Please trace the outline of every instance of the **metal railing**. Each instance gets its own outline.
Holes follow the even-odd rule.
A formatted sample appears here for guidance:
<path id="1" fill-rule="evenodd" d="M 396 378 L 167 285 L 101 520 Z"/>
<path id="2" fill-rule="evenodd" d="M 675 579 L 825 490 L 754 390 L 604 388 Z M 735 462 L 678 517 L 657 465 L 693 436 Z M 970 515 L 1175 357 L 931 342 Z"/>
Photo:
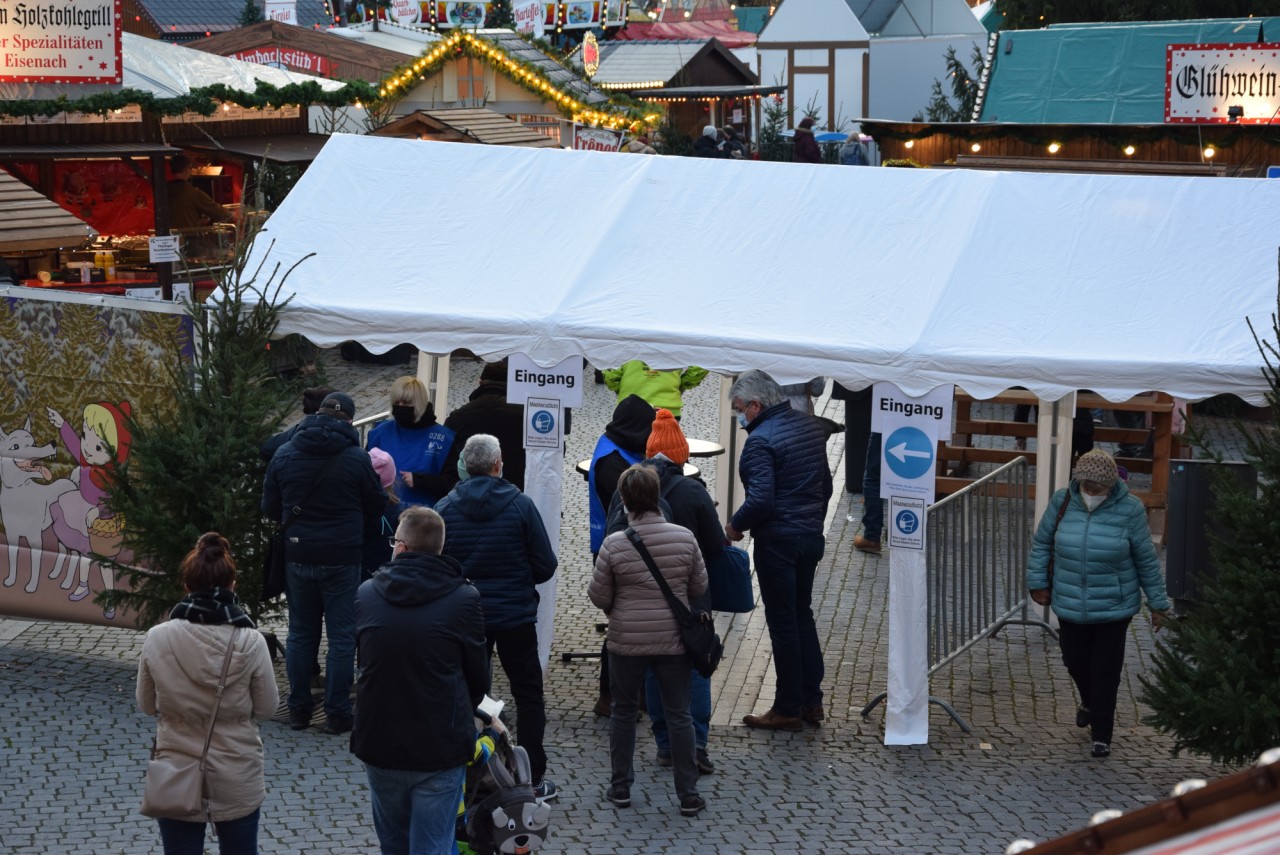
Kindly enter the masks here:
<path id="1" fill-rule="evenodd" d="M 927 508 L 927 646 L 930 677 L 981 640 L 992 637 L 1007 625 L 1036 625 L 1053 632 L 1047 623 L 1033 614 L 1026 587 L 1026 564 L 1029 553 L 1033 508 L 1030 496 L 1030 473 L 1027 458 L 1019 457 Z M 948 702 L 931 696 L 928 701 L 942 707 L 967 734 L 972 729 Z M 862 710 L 865 718 L 888 694 L 882 692 Z"/>
<path id="2" fill-rule="evenodd" d="M 358 419 L 353 422 L 353 426 L 358 433 L 361 447 L 366 447 L 368 431 L 377 424 L 391 417 L 391 413 L 389 410 Z"/>

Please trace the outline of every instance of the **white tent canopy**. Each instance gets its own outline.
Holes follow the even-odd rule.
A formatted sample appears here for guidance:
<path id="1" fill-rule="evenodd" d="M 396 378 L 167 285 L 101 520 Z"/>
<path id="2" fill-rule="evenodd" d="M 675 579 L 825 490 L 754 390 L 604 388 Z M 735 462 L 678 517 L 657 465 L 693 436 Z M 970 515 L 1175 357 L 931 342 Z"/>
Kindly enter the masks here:
<path id="1" fill-rule="evenodd" d="M 313 252 L 287 280 L 294 299 L 283 313 L 279 333 L 299 333 L 325 347 L 353 338 L 377 353 L 407 341 L 432 354 L 464 347 L 490 359 L 520 351 L 546 366 L 577 353 L 601 367 L 640 357 L 659 367 L 694 364 L 725 373 L 762 368 L 784 383 L 826 374 L 853 388 L 884 379 L 915 395 L 952 382 L 980 399 L 1020 385 L 1051 401 L 1084 387 L 1117 401 L 1151 389 L 1192 400 L 1227 392 L 1261 403 L 1266 386 L 1247 318 L 1267 337 L 1277 305 L 1277 225 L 1280 221 L 1280 182 L 1260 180 L 854 168 L 463 145 L 335 135 L 277 212 L 254 249 L 250 269 L 265 255 L 286 267 Z"/>

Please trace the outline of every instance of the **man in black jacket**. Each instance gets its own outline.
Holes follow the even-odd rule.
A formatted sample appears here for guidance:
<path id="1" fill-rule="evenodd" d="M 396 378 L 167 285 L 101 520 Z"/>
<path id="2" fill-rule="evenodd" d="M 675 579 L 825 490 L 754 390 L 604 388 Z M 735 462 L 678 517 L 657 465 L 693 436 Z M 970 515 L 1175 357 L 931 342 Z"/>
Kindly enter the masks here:
<path id="1" fill-rule="evenodd" d="M 349 747 L 365 763 L 371 794 L 375 828 L 384 852 L 452 852 L 455 822 L 467 763 L 474 757 L 476 739 L 473 712 L 485 695 L 488 676 L 480 593 L 468 583 L 458 562 L 440 554 L 445 540 L 445 524 L 434 510 L 418 506 L 404 510 L 396 532 L 392 560 L 359 587 L 355 606 L 360 669 L 357 685 L 357 713 Z"/>
<path id="2" fill-rule="evenodd" d="M 502 478 L 504 455 L 496 437 L 479 433 L 466 441 L 461 458 L 469 477 L 435 505 L 450 533 L 443 552 L 460 563 L 465 574 L 481 593 L 487 656 L 496 649 L 509 681 L 517 712 L 516 739 L 528 752 L 535 795 L 542 800 L 555 797 L 557 787 L 545 776 L 547 757 L 542 743 L 546 723 L 542 666 L 538 653 L 537 620 L 539 598 L 535 586 L 551 579 L 558 563 L 539 513 L 532 500 Z"/>
<path id="3" fill-rule="evenodd" d="M 326 734 L 349 732 L 353 723 L 350 692 L 354 669 L 355 637 L 355 594 L 360 583 L 365 518 L 379 515 L 386 499 L 367 453 L 360 448 L 359 438 L 351 423 L 355 410 L 351 397 L 334 391 L 325 397 L 317 413 L 304 419 L 294 437 L 275 453 L 266 473 L 261 509 L 270 520 L 289 526 L 285 535 L 286 585 L 289 625 L 286 647 L 286 668 L 290 684 L 288 700 L 291 727 L 297 731 L 309 727 L 315 703 L 309 689 L 323 621 L 327 628 L 328 644 L 324 701 Z"/>
<path id="4" fill-rule="evenodd" d="M 801 730 L 806 722 L 817 725 L 824 717 L 821 683 L 824 676 L 823 656 L 810 603 L 816 568 L 825 551 L 824 525 L 827 506 L 833 490 L 825 450 L 827 433 L 819 419 L 793 409 L 777 383 L 766 373 L 754 370 L 743 373 L 730 388 L 731 406 L 749 436 L 744 444 L 738 470 L 747 496 L 724 529 L 731 542 L 741 540 L 745 531 L 752 531 L 757 576 L 773 650 L 776 679 L 774 704 L 764 715 L 745 715 L 744 723 L 754 728 Z"/>
<path id="5" fill-rule="evenodd" d="M 496 436 L 503 450 L 503 477 L 523 493 L 526 461 L 524 443 L 524 423 L 523 406 L 507 402 L 507 359 L 487 364 L 482 371 L 478 387 L 471 393 L 468 403 L 450 412 L 444 426 L 454 431 L 454 441 L 442 469 L 442 475 L 452 478 L 450 489 L 458 482 L 457 467 L 463 446 L 472 436 L 482 433 Z"/>

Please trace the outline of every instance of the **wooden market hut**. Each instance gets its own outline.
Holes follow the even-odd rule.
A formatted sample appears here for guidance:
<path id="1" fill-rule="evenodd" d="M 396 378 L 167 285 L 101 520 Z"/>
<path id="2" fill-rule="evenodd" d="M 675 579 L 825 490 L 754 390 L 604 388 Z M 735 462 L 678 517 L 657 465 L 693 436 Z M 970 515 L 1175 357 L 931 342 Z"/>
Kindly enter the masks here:
<path id="1" fill-rule="evenodd" d="M 749 138 L 754 137 L 753 128 L 757 127 L 754 115 L 761 97 L 786 91 L 783 85 L 761 86 L 756 74 L 716 38 L 687 40 L 613 41 L 600 44 L 600 65 L 591 79 L 601 90 L 623 92 L 634 98 L 664 104 L 675 127 L 695 138 L 708 123 L 717 126 L 732 124 Z"/>
<path id="2" fill-rule="evenodd" d="M 355 38 L 336 35 L 333 31 L 309 29 L 273 21 L 265 21 L 192 42 L 189 46 L 198 50 L 251 62 L 272 65 L 307 74 L 337 79 L 358 79 L 376 83 L 387 77 L 393 70 L 404 63 L 406 54 Z"/>
<path id="3" fill-rule="evenodd" d="M 482 108 L 457 108 L 431 111 L 419 110 L 370 133 L 375 136 L 464 143 L 542 148 L 559 148 L 558 142 L 490 110 Z"/>

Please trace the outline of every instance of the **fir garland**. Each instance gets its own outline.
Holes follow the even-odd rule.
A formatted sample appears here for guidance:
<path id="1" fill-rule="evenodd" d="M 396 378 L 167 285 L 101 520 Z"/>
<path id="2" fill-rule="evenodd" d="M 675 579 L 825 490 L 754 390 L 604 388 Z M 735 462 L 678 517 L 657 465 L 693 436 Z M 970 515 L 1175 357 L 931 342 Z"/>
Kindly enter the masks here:
<path id="1" fill-rule="evenodd" d="M 322 89 L 317 81 L 289 84 L 281 88 L 258 80 L 255 92 L 249 93 L 220 84 L 195 88 L 185 95 L 176 97 L 158 97 L 149 92 L 127 88 L 73 99 L 63 96 L 55 99 L 0 101 L 0 114 L 17 117 L 50 116 L 63 112 L 102 114 L 136 105 L 145 112 L 162 116 L 175 116 L 190 112 L 208 116 L 213 114 L 221 103 L 229 103 L 252 109 L 275 108 L 290 105 L 315 105 L 335 108 L 376 101 L 378 93 L 374 86 L 364 81 L 351 80 L 340 89 L 330 91 Z"/>
<path id="2" fill-rule="evenodd" d="M 404 97 L 423 80 L 441 69 L 448 61 L 464 56 L 485 60 L 508 79 L 547 102 L 552 102 L 561 114 L 573 120 L 611 128 L 626 127 L 634 130 L 646 125 L 652 125 L 660 116 L 652 106 L 643 106 L 611 97 L 603 110 L 594 109 L 557 85 L 542 68 L 513 56 L 492 42 L 461 30 L 456 30 L 443 40 L 428 47 L 420 57 L 393 70 L 382 82 L 377 93 L 379 99 L 398 100 Z"/>

